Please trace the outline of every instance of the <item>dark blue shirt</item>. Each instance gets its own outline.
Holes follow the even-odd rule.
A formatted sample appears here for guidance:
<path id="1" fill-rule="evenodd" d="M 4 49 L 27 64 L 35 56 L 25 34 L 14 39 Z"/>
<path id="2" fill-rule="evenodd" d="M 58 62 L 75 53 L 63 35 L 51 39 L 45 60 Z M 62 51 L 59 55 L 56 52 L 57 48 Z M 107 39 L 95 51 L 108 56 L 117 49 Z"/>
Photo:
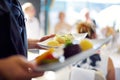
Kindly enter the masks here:
<path id="1" fill-rule="evenodd" d="M 19 4 L 18 0 L 0 0 L 0 58 L 3 58 L 8 57 L 14 55 L 20 54 L 21 55 L 27 56 L 27 43 L 26 30 L 25 26 L 24 17 L 20 3 Z"/>
<path id="2" fill-rule="evenodd" d="M 21 6 L 18 6 L 17 0 L 7 0 L 10 7 L 17 21 L 16 21 L 19 25 L 19 32 L 22 33 L 22 28 L 26 26 L 22 25 L 24 24 L 24 17 L 23 13 L 21 9 Z"/>

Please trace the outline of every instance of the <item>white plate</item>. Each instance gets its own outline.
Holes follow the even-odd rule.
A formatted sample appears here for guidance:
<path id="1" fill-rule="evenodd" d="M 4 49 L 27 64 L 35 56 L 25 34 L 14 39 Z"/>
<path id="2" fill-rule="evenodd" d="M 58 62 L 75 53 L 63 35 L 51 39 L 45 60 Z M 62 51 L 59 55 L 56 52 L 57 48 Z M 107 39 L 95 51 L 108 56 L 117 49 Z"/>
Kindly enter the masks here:
<path id="1" fill-rule="evenodd" d="M 75 40 L 80 40 L 84 39 L 87 35 L 89 33 L 83 33 L 79 34 L 75 33 L 73 34 L 72 34 Z"/>
<path id="2" fill-rule="evenodd" d="M 80 53 L 73 56 L 67 59 L 63 62 L 62 63 L 60 62 L 49 64 L 45 65 L 41 65 L 35 70 L 40 71 L 55 71 L 60 69 L 64 67 L 74 63 L 80 60 L 82 60 L 94 54 L 100 47 L 108 42 L 113 38 L 111 37 L 107 37 L 109 38 L 99 40 L 95 40 L 94 39 L 93 44 L 95 41 L 94 48 Z M 99 41 L 99 42 L 98 43 L 98 41 Z"/>
<path id="3" fill-rule="evenodd" d="M 52 47 L 53 46 L 48 46 L 47 44 L 49 41 L 54 39 L 55 38 L 51 38 L 47 40 L 42 42 L 37 43 L 40 47 L 48 49 L 51 48 L 58 48 L 58 46 Z M 75 34 L 72 34 L 74 38 L 74 40 L 75 40 L 79 41 L 83 39 L 87 36 L 87 33 L 77 34 L 73 33 Z M 64 33 L 64 35 L 65 35 L 65 34 Z"/>

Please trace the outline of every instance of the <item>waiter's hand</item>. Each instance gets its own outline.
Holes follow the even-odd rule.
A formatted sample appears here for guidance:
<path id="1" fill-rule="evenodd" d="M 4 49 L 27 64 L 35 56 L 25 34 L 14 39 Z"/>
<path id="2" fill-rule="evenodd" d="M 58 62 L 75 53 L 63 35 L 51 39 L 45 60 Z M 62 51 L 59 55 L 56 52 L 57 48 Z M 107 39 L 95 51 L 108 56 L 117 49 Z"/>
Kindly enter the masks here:
<path id="1" fill-rule="evenodd" d="M 36 43 L 41 42 L 47 40 L 47 39 L 55 37 L 55 34 L 50 35 L 46 36 L 45 36 L 40 39 L 41 40 L 28 39 L 28 48 L 31 49 L 44 49 L 42 48 Z"/>
<path id="2" fill-rule="evenodd" d="M 34 70 L 36 67 L 36 65 L 29 62 L 22 56 L 13 56 L 5 59 L 1 59 L 0 62 L 0 78 L 2 78 L 2 80 L 31 80 L 31 78 L 32 78 L 41 76 L 45 73 L 41 71 L 42 72 L 35 72 Z"/>

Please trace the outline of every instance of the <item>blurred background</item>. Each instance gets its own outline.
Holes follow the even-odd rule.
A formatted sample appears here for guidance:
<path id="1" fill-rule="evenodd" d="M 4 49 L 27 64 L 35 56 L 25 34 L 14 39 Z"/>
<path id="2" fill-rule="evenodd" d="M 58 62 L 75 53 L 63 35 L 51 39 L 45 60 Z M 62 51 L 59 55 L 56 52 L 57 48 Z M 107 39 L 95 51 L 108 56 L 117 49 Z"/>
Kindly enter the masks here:
<path id="1" fill-rule="evenodd" d="M 116 80 L 120 80 L 120 76 L 117 75 L 120 74 L 120 33 L 119 35 L 120 29 L 120 0 L 19 0 L 22 5 L 26 20 L 27 34 L 29 39 L 30 38 L 38 39 L 41 37 L 45 35 L 56 33 L 58 34 L 61 33 L 65 32 L 68 33 L 73 33 L 75 32 L 76 24 L 81 21 L 87 21 L 87 18 L 89 18 L 88 21 L 94 23 L 98 37 L 99 38 L 104 38 L 111 35 L 114 35 L 114 40 L 112 41 L 111 42 L 107 48 L 102 50 L 102 52 L 104 52 L 109 55 L 112 59 L 116 70 Z M 34 79 L 37 80 L 68 80 L 69 67 L 68 69 L 68 67 L 55 73 L 53 72 L 51 72 L 44 74 L 47 75 L 40 78 Z M 34 55 L 35 57 L 36 55 L 37 54 L 32 55 L 32 59 Z M 117 47 L 116 45 L 117 43 Z"/>
<path id="2" fill-rule="evenodd" d="M 85 8 L 89 9 L 91 19 L 95 19 L 96 23 L 99 28 L 102 28 L 108 26 L 112 27 L 116 30 L 119 30 L 119 26 L 120 22 L 119 24 L 120 10 L 119 12 L 120 6 L 120 1 L 118 0 L 34 0 L 36 1 L 32 0 L 19 0 L 21 3 L 22 4 L 26 2 L 32 2 L 35 7 L 37 14 L 36 12 L 36 17 L 39 19 L 40 23 L 40 27 L 42 27 L 44 31 L 44 34 L 54 33 L 54 30 L 55 26 L 59 19 L 58 18 L 59 12 L 61 12 L 61 11 L 65 13 L 66 17 L 66 19 L 65 17 L 67 23 L 69 23 L 73 28 L 74 26 L 74 24 L 79 20 L 81 20 L 83 15 L 82 16 L 81 10 Z"/>

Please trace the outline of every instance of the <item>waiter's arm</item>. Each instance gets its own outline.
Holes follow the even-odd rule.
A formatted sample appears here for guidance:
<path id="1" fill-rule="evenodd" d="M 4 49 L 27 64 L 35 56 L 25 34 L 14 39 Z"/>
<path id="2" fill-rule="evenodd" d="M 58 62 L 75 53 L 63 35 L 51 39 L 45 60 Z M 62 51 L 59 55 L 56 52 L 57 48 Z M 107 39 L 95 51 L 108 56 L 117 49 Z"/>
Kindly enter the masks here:
<path id="1" fill-rule="evenodd" d="M 44 41 L 55 36 L 55 34 L 51 34 L 53 35 L 50 35 L 43 37 L 39 40 L 32 39 L 28 39 L 28 48 L 31 49 L 43 49 L 36 43 Z"/>

